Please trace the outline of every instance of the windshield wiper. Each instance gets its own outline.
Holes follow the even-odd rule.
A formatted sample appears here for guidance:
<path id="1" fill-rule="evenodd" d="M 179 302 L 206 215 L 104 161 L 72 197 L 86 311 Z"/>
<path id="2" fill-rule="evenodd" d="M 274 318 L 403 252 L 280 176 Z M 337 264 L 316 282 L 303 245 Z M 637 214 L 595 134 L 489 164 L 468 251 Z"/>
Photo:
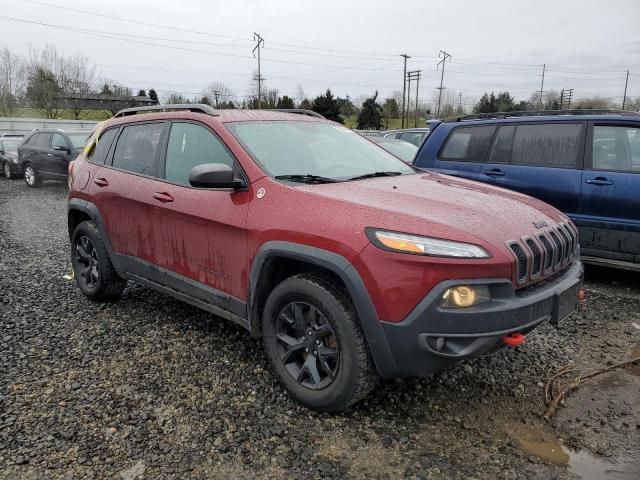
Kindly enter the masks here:
<path id="1" fill-rule="evenodd" d="M 283 180 L 289 180 L 294 182 L 307 183 L 336 183 L 340 181 L 332 178 L 309 174 L 292 174 L 290 175 L 278 175 L 273 178 Z"/>
<path id="2" fill-rule="evenodd" d="M 379 172 L 375 172 L 349 178 L 349 180 L 354 180 L 365 179 L 369 178 L 380 177 L 395 176 L 402 175 L 402 172 L 394 171 L 377 171 Z"/>

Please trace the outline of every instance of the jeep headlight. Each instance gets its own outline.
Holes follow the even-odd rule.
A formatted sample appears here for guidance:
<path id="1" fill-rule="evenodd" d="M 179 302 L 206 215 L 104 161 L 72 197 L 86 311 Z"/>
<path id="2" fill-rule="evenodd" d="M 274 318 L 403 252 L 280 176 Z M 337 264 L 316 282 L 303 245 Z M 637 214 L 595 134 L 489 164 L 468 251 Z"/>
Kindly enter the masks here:
<path id="1" fill-rule="evenodd" d="M 446 289 L 442 297 L 441 307 L 448 308 L 465 308 L 489 301 L 491 299 L 489 287 L 486 285 L 460 285 Z"/>
<path id="2" fill-rule="evenodd" d="M 382 249 L 392 251 L 419 255 L 456 258 L 490 258 L 490 254 L 484 249 L 478 245 L 435 238 L 418 236 L 369 228 L 366 231 L 368 237 L 373 244 Z"/>

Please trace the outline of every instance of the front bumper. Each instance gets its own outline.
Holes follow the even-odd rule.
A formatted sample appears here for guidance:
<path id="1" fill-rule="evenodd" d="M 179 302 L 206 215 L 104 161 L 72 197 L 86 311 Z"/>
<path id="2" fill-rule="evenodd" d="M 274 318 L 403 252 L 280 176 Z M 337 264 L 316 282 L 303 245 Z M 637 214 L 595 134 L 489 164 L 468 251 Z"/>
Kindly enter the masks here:
<path id="1" fill-rule="evenodd" d="M 393 377 L 427 376 L 460 360 L 478 356 L 498 350 L 504 346 L 502 337 L 515 332 L 526 334 L 544 321 L 557 323 L 574 311 L 578 303 L 578 293 L 582 285 L 583 266 L 576 260 L 569 268 L 545 283 L 516 292 L 511 281 L 506 279 L 448 280 L 437 285 L 415 308 L 406 319 L 398 323 L 382 322 L 383 331 L 395 364 Z M 472 285 L 479 284 L 489 285 L 492 297 L 491 301 L 472 307 L 461 309 L 445 309 L 440 307 L 442 295 L 448 288 L 460 284 Z"/>

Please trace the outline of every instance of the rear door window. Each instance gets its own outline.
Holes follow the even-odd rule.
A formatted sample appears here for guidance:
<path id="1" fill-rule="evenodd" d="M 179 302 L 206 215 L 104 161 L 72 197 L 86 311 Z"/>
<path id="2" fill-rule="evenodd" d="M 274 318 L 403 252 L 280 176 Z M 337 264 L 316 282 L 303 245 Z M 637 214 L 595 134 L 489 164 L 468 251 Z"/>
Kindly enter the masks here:
<path id="1" fill-rule="evenodd" d="M 493 125 L 484 125 L 480 126 L 460 127 L 455 128 L 445 144 L 440 156 L 441 160 L 450 160 L 480 162 L 484 162 L 487 151 L 496 127 Z"/>
<path id="2" fill-rule="evenodd" d="M 577 168 L 580 149 L 580 141 L 582 137 L 583 123 L 577 123 L 569 124 L 553 122 L 555 123 L 542 124 L 518 125 L 514 136 L 511 157 L 511 164 L 563 168 Z"/>
<path id="3" fill-rule="evenodd" d="M 162 144 L 166 123 L 147 123 L 149 124 L 131 125 L 124 127 L 122 132 L 118 138 L 113 157 L 112 166 L 116 168 L 144 175 L 153 176 L 157 175 L 158 157 Z"/>
<path id="4" fill-rule="evenodd" d="M 41 133 L 36 135 L 34 142 L 30 142 L 30 144 L 33 143 L 35 147 L 46 148 L 48 149 L 50 146 L 50 142 L 51 134 L 47 133 Z"/>
<path id="5" fill-rule="evenodd" d="M 409 142 L 417 146 L 419 146 L 424 136 L 424 133 L 420 132 L 407 132 L 400 134 L 398 138 L 405 141 Z"/>
<path id="6" fill-rule="evenodd" d="M 88 157 L 88 160 L 93 163 L 100 164 L 104 164 L 111 146 L 118 130 L 118 128 L 111 128 L 113 129 L 106 130 L 99 138 L 95 146 Z"/>
<path id="7" fill-rule="evenodd" d="M 192 123 L 178 122 L 172 124 L 167 150 L 164 178 L 169 181 L 189 186 L 189 175 L 193 167 L 204 164 L 213 163 L 221 163 L 234 168 L 234 159 L 221 141 L 208 129 L 203 126 Z"/>
<path id="8" fill-rule="evenodd" d="M 620 171 L 629 172 L 636 172 L 640 173 L 640 128 L 623 126 L 594 125 L 593 130 L 592 155 L 592 168 L 596 170 Z"/>

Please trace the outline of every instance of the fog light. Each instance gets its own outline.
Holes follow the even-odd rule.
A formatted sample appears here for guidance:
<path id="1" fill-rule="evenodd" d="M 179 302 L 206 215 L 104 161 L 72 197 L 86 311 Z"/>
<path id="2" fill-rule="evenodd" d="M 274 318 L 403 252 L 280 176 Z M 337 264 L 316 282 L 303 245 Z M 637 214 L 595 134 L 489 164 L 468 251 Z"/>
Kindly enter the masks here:
<path id="1" fill-rule="evenodd" d="M 471 286 L 461 285 L 460 286 L 452 287 L 446 290 L 443 295 L 441 306 L 447 308 L 464 308 L 473 306 L 490 300 L 490 294 L 489 287 L 485 285 L 475 285 Z"/>

